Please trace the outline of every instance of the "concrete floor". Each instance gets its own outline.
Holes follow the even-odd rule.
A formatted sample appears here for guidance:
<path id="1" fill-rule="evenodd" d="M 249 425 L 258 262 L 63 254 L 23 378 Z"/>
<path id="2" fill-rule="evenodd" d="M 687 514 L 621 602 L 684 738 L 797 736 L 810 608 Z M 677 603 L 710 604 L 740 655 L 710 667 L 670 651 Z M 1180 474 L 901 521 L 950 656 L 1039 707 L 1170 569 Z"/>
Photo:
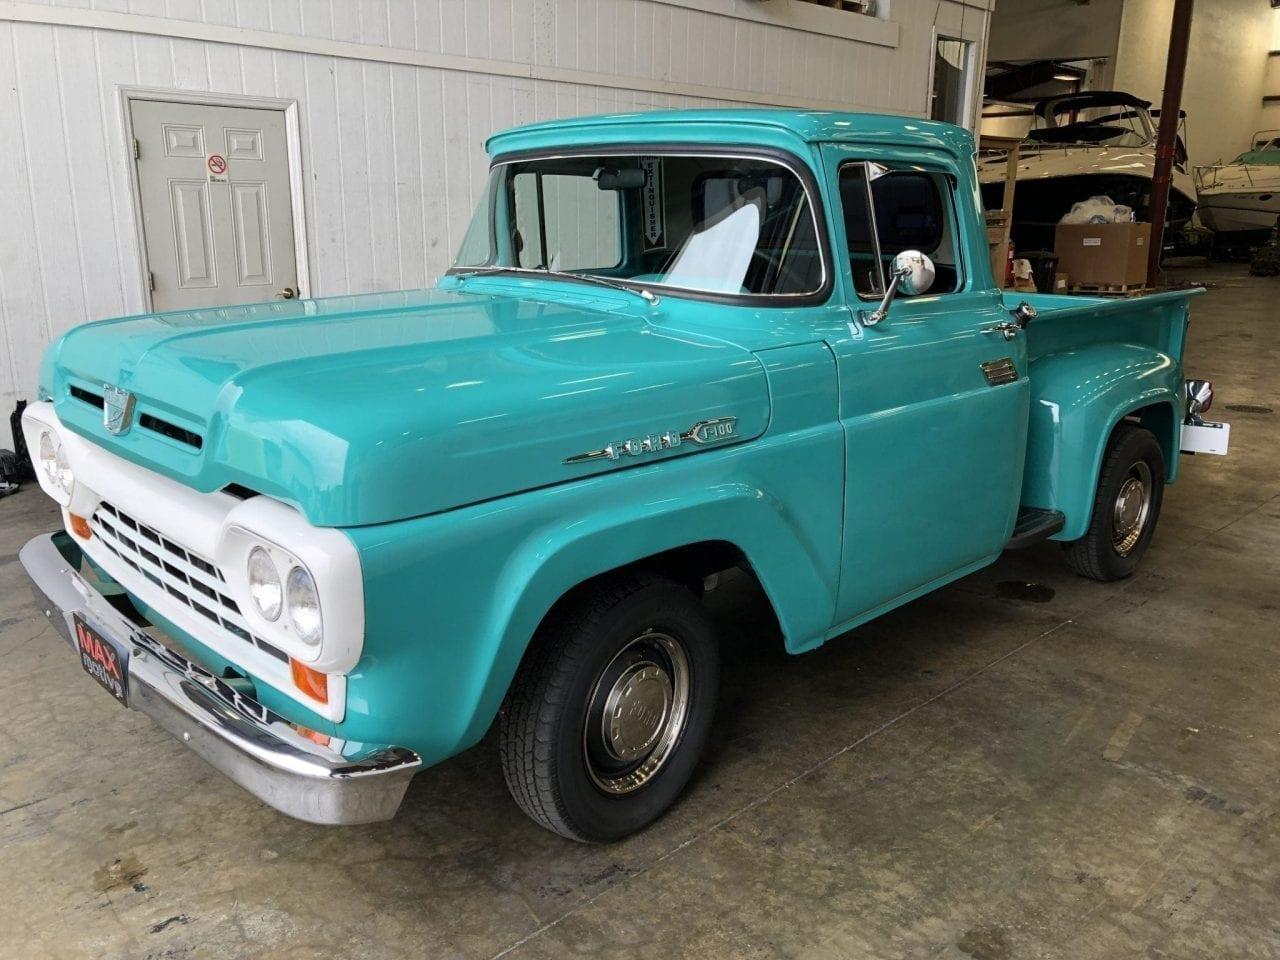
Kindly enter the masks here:
<path id="1" fill-rule="evenodd" d="M 31 603 L 14 554 L 27 537 L 55 525 L 55 510 L 33 485 L 0 505 L 0 955 L 13 958 L 678 957 L 1235 958 L 1280 956 L 1280 589 L 1280 413 L 1230 409 L 1241 404 L 1280 408 L 1280 355 L 1274 323 L 1280 280 L 1247 279 L 1242 266 L 1179 271 L 1218 284 L 1195 305 L 1186 372 L 1216 379 L 1219 415 L 1234 421 L 1232 457 L 1186 459 L 1141 573 L 1126 584 L 1103 585 L 1071 577 L 1052 543 L 1020 553 L 801 658 L 786 657 L 756 594 L 739 581 L 713 595 L 729 659 L 713 743 L 691 791 L 660 825 L 621 845 L 588 848 L 539 830 L 507 798 L 492 741 L 417 778 L 397 821 L 367 828 L 323 829 L 294 822 L 256 803 L 138 715 L 119 710 L 86 676 Z"/>

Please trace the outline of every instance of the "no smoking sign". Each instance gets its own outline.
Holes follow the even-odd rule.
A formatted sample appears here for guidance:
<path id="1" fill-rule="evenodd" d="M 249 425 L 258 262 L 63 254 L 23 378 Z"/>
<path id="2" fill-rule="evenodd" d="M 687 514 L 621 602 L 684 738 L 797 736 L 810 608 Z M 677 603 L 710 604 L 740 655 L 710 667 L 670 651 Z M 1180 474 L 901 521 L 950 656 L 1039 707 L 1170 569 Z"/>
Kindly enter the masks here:
<path id="1" fill-rule="evenodd" d="M 217 153 L 209 153 L 206 159 L 207 178 L 209 182 L 227 182 L 227 161 L 224 155 Z"/>

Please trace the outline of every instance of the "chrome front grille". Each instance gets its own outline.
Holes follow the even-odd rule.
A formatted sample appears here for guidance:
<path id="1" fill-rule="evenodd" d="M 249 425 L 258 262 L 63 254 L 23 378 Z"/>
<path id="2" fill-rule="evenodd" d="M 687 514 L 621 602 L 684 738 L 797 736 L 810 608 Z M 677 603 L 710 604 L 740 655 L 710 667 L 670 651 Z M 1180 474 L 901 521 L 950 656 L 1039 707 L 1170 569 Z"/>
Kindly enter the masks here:
<path id="1" fill-rule="evenodd" d="M 283 662 L 288 663 L 288 656 L 273 645 L 251 633 L 235 601 L 228 596 L 225 577 L 215 564 L 180 545 L 104 501 L 99 506 L 91 520 L 91 529 L 104 547 L 130 568 L 163 590 L 176 601 L 199 614 L 230 638 L 252 645 Z M 158 607 L 157 612 L 162 615 L 166 612 Z"/>

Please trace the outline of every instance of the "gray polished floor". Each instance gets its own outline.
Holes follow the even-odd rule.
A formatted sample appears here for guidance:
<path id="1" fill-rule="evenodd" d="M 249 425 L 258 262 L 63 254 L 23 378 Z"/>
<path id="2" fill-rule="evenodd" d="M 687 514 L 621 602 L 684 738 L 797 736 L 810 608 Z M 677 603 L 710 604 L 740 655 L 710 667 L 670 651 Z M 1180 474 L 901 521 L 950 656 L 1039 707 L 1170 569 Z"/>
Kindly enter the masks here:
<path id="1" fill-rule="evenodd" d="M 34 486 L 0 502 L 0 951 L 5 958 L 194 958 L 701 957 L 963 958 L 1276 957 L 1280 952 L 1280 415 L 1279 280 L 1246 278 L 1243 267 L 1187 267 L 1175 276 L 1212 279 L 1216 287 L 1196 302 L 1186 371 L 1217 381 L 1217 415 L 1233 420 L 1232 457 L 1185 459 L 1142 573 L 1119 586 L 1074 579 L 1052 543 L 1029 549 L 800 658 L 786 657 L 759 596 L 740 580 L 712 595 L 728 667 L 713 741 L 692 790 L 660 825 L 616 847 L 576 846 L 541 830 L 521 816 L 505 792 L 492 741 L 417 778 L 397 821 L 367 828 L 321 829 L 291 821 L 256 803 L 138 715 L 122 711 L 88 679 L 30 601 L 15 555 L 24 538 L 54 526 L 57 514 Z"/>

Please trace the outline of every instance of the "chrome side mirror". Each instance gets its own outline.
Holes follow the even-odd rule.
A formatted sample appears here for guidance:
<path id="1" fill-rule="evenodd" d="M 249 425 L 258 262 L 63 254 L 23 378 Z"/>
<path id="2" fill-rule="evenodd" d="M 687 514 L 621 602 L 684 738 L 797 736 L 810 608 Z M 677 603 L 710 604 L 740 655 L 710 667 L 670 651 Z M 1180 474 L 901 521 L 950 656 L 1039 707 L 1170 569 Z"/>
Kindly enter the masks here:
<path id="1" fill-rule="evenodd" d="M 1200 379 L 1186 380 L 1187 410 L 1186 422 L 1190 424 L 1199 425 L 1203 423 L 1202 414 L 1210 409 L 1214 393 L 1211 381 Z"/>
<path id="2" fill-rule="evenodd" d="M 893 264 L 895 273 L 907 271 L 899 286 L 900 291 L 910 296 L 926 293 L 932 287 L 936 274 L 935 266 L 928 256 L 918 251 L 910 250 L 898 253 Z"/>
<path id="3" fill-rule="evenodd" d="M 898 291 L 910 296 L 927 292 L 933 284 L 936 274 L 934 264 L 928 256 L 919 251 L 909 250 L 901 252 L 895 256 L 890 276 L 890 283 L 880 304 L 875 311 L 863 317 L 863 323 L 868 326 L 874 326 L 881 322 L 887 314 L 889 306 Z"/>

